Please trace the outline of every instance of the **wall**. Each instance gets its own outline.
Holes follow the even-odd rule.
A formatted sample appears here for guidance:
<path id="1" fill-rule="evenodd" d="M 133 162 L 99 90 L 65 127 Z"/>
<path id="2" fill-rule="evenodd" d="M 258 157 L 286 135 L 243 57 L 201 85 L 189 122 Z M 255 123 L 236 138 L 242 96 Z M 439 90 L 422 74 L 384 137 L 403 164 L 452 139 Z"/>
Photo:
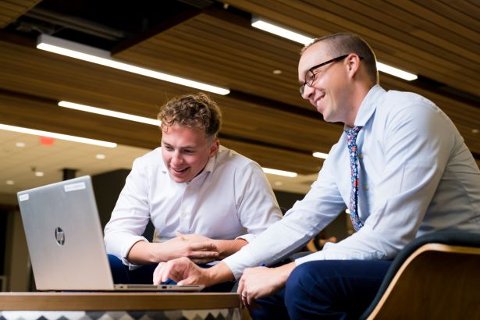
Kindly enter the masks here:
<path id="1" fill-rule="evenodd" d="M 32 287 L 31 266 L 30 268 L 29 256 L 22 222 L 20 213 L 16 208 L 8 211 L 7 215 L 5 245 L 5 259 L 4 264 L 5 274 L 7 277 L 7 291 L 19 291 L 17 292 L 29 291 Z"/>

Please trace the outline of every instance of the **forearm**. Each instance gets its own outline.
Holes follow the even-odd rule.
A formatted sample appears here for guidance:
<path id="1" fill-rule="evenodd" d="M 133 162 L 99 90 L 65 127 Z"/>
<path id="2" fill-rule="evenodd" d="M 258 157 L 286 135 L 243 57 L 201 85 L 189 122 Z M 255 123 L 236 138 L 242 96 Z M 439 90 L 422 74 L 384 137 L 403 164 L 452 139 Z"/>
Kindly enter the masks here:
<path id="1" fill-rule="evenodd" d="M 226 264 L 222 262 L 221 262 L 210 268 L 206 269 L 205 268 L 206 277 L 203 284 L 207 286 L 211 286 L 217 284 L 229 281 L 234 281 L 235 279 L 233 274 Z"/>
<path id="2" fill-rule="evenodd" d="M 236 239 L 232 240 L 214 240 L 214 242 L 218 250 L 219 254 L 219 258 L 222 259 L 235 253 L 240 250 L 243 246 L 247 245 L 248 243 L 246 240 L 242 239 Z"/>
<path id="3" fill-rule="evenodd" d="M 133 264 L 140 264 L 138 265 L 158 263 L 162 261 L 167 261 L 162 259 L 161 254 L 161 243 L 152 243 L 144 241 L 137 241 L 131 248 L 127 256 L 128 261 Z"/>
<path id="4" fill-rule="evenodd" d="M 218 259 L 219 255 L 216 246 L 212 240 L 208 239 L 208 241 L 193 241 L 188 239 L 188 236 L 183 235 L 161 243 L 152 243 L 144 241 L 139 241 L 134 244 L 130 250 L 127 256 L 128 261 L 135 264 L 152 264 L 167 261 L 181 257 L 187 257 L 197 263 L 206 263 Z"/>

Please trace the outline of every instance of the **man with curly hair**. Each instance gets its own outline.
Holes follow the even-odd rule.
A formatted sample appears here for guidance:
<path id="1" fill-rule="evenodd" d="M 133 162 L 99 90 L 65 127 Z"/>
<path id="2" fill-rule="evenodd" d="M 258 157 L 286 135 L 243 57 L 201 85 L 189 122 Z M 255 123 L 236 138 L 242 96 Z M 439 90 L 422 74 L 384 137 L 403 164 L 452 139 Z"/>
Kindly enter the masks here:
<path id="1" fill-rule="evenodd" d="M 224 258 L 236 252 L 269 226 L 281 218 L 281 212 L 272 190 L 259 165 L 253 161 L 220 145 L 218 137 L 222 120 L 220 109 L 215 102 L 202 93 L 181 96 L 168 101 L 161 109 L 157 117 L 161 122 L 162 138 L 160 147 L 135 160 L 105 230 L 105 244 L 116 283 L 152 283 L 152 274 L 158 263 L 181 257 L 187 257 L 200 265 Z M 142 235 L 149 221 L 153 224 L 158 241 L 149 241 Z"/>

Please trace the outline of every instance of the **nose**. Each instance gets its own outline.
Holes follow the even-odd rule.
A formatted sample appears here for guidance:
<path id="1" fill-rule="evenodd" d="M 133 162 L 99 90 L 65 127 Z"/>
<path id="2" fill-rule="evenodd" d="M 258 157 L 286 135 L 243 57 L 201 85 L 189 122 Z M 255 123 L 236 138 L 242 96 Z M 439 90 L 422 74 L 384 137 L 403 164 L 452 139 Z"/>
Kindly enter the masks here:
<path id="1" fill-rule="evenodd" d="M 301 95 L 303 99 L 308 100 L 310 99 L 310 97 L 314 91 L 314 88 L 311 87 L 307 85 L 305 85 L 303 89 L 303 93 Z"/>
<path id="2" fill-rule="evenodd" d="M 176 151 L 172 153 L 171 163 L 175 166 L 177 166 L 183 163 L 183 158 L 180 152 L 178 151 Z"/>

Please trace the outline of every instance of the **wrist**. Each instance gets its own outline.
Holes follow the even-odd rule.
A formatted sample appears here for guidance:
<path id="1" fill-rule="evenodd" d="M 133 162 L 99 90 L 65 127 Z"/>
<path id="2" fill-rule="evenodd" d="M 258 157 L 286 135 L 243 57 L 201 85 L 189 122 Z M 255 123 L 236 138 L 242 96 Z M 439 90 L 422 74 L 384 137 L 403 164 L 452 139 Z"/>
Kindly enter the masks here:
<path id="1" fill-rule="evenodd" d="M 219 259 L 222 259 L 229 256 L 238 251 L 244 246 L 249 243 L 245 240 L 240 238 L 241 239 L 225 240 L 213 240 L 215 245 L 216 246 L 219 253 Z"/>
<path id="2" fill-rule="evenodd" d="M 156 246 L 144 240 L 140 240 L 133 244 L 133 245 L 130 249 L 127 255 L 127 260 L 131 263 L 137 264 L 154 263 L 158 262 L 158 256 L 156 252 Z"/>
<path id="3" fill-rule="evenodd" d="M 287 280 L 289 276 L 296 266 L 294 261 L 290 263 L 274 268 L 278 271 L 278 275 L 280 276 L 282 283 L 286 283 Z"/>
<path id="4" fill-rule="evenodd" d="M 235 280 L 233 273 L 231 271 L 225 263 L 221 262 L 214 266 L 205 270 L 206 279 L 205 280 L 205 285 L 208 286 L 224 282 L 231 281 Z"/>
<path id="5" fill-rule="evenodd" d="M 152 263 L 158 263 L 164 261 L 165 261 L 161 255 L 163 244 L 159 243 L 152 243 L 149 245 L 148 256 L 151 264 Z"/>

